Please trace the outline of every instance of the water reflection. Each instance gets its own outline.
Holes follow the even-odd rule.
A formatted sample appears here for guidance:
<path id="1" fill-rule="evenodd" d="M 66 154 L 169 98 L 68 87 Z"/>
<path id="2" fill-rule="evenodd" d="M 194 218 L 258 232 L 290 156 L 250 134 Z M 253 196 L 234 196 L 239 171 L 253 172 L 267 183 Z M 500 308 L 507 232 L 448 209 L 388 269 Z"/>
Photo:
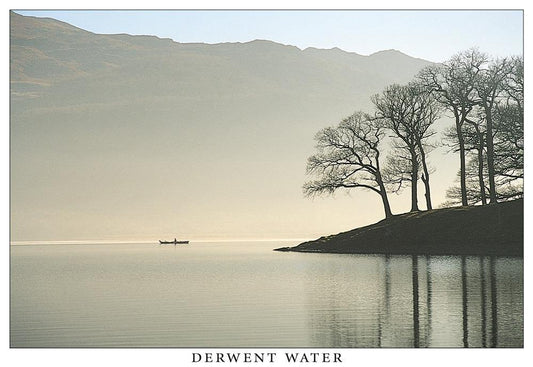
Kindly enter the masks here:
<path id="1" fill-rule="evenodd" d="M 497 290 L 496 281 L 495 258 L 490 256 L 490 275 L 491 283 L 490 281 L 491 287 L 491 307 L 492 313 L 491 311 L 492 321 L 492 336 L 491 334 L 492 340 L 491 347 L 497 347 L 498 343 L 498 332 L 497 313 L 498 315 L 497 308 Z"/>
<path id="2" fill-rule="evenodd" d="M 414 343 L 414 347 L 419 347 L 420 345 L 419 334 L 420 330 L 419 309 L 418 283 L 418 256 L 412 255 L 412 278 L 413 300 L 413 325 Z"/>
<path id="3" fill-rule="evenodd" d="M 467 284 L 466 263 L 466 256 L 461 256 L 461 271 L 462 293 L 462 304 L 463 326 L 463 343 L 464 347 L 468 347 L 468 288 Z"/>
<path id="4" fill-rule="evenodd" d="M 339 261 L 339 257 L 329 263 L 333 268 L 325 268 L 321 270 L 323 277 L 307 285 L 311 328 L 313 332 L 313 344 L 336 347 L 523 347 L 523 260 L 516 258 L 457 256 L 358 256 L 345 256 L 346 261 Z"/>
<path id="5" fill-rule="evenodd" d="M 523 347 L 523 260 L 515 258 L 306 254 L 273 252 L 270 243 L 199 243 L 189 247 L 173 248 L 150 244 L 128 245 L 79 245 L 11 246 L 10 342 L 13 347 L 327 347 Z"/>

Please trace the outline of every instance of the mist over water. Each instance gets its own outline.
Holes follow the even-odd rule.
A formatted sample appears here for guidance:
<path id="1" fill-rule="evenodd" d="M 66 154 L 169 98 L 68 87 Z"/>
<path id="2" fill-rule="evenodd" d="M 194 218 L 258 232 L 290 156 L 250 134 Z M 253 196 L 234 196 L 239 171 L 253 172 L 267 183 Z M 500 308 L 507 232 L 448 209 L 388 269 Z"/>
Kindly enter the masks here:
<path id="1" fill-rule="evenodd" d="M 180 246 L 148 244 L 11 245 L 11 347 L 164 347 L 492 347 L 523 347 L 523 260 L 517 258 L 311 254 L 273 252 L 273 248 L 283 245 L 296 245 L 292 242 L 206 242 Z"/>

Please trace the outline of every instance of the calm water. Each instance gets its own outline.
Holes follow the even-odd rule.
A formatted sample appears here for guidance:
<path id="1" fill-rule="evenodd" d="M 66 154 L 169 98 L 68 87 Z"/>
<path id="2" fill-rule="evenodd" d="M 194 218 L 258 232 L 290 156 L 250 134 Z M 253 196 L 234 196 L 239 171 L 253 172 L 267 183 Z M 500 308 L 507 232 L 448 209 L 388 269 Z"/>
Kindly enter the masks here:
<path id="1" fill-rule="evenodd" d="M 115 346 L 228 347 L 481 347 L 523 347 L 523 260 L 517 258 L 308 254 L 272 252 L 272 248 L 297 244 L 293 242 L 223 242 L 219 243 L 192 243 L 187 246 L 161 246 L 153 244 L 49 245 L 11 245 L 11 347 L 100 347 Z"/>

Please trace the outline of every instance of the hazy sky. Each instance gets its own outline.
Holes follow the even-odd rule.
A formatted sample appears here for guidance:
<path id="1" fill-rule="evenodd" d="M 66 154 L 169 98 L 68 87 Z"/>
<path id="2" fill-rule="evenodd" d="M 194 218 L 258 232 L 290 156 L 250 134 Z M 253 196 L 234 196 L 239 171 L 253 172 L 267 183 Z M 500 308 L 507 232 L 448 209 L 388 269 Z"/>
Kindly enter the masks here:
<path id="1" fill-rule="evenodd" d="M 245 42 L 257 39 L 265 39 L 296 46 L 302 49 L 309 47 L 328 48 L 338 47 L 346 51 L 367 55 L 381 50 L 396 49 L 412 56 L 439 63 L 457 52 L 475 45 L 485 52 L 497 56 L 505 56 L 522 53 L 523 11 L 311 11 L 224 11 L 19 11 L 20 14 L 55 18 L 96 33 L 121 33 L 151 35 L 172 39 L 178 42 L 202 42 L 209 43 L 232 42 Z"/>
<path id="2" fill-rule="evenodd" d="M 318 128 L 307 131 L 297 143 L 306 147 L 297 152 L 303 156 L 293 165 L 271 158 L 288 153 L 293 159 L 292 143 L 272 148 L 272 157 L 261 157 L 256 146 L 237 134 L 231 144 L 221 146 L 222 138 L 240 130 L 223 125 L 220 136 L 202 132 L 200 125 L 219 113 L 248 127 L 249 136 L 265 138 L 254 126 L 270 126 L 269 113 L 262 113 L 253 123 L 240 116 L 251 104 L 244 105 L 242 111 L 228 110 L 227 103 L 217 103 L 190 119 L 202 134 L 202 139 L 196 139 L 189 129 L 167 123 L 168 117 L 150 104 L 149 124 L 143 122 L 144 112 L 133 107 L 112 110 L 117 118 L 106 116 L 104 110 L 81 114 L 59 134 L 62 143 L 56 145 L 54 132 L 61 130 L 61 122 L 50 118 L 49 125 L 38 115 L 37 130 L 12 137 L 11 154 L 31 161 L 33 171 L 18 161 L 12 164 L 12 170 L 19 172 L 32 187 L 12 185 L 12 216 L 20 219 L 11 223 L 16 240 L 131 239 L 185 234 L 189 239 L 220 238 L 316 237 L 371 223 L 382 218 L 382 208 L 373 206 L 378 199 L 372 194 L 339 195 L 312 201 L 302 197 L 301 186 L 304 182 L 305 158 L 314 144 L 312 136 Z M 436 62 L 443 61 L 459 51 L 476 45 L 482 51 L 495 56 L 521 55 L 523 44 L 523 15 L 520 11 L 178 11 L 16 11 L 20 14 L 54 18 L 96 33 L 119 33 L 153 35 L 181 42 L 246 42 L 256 39 L 265 39 L 298 47 L 337 48 L 365 55 L 388 49 L 397 49 L 409 55 Z M 459 161 L 439 150 L 432 154 L 431 161 L 437 168 L 432 187 L 435 208 L 444 201 L 445 190 L 454 183 Z M 318 116 L 298 119 L 276 116 L 275 121 L 297 130 Z M 394 214 L 408 210 L 409 200 L 408 194 L 392 196 Z M 343 110 L 320 118 L 319 129 L 337 122 Z M 236 185 L 234 172 L 255 180 L 248 187 Z M 189 171 L 188 179 L 167 179 L 169 173 L 182 175 Z M 126 144 L 136 133 L 144 138 L 133 144 Z M 187 139 L 187 144 L 171 145 L 172 139 Z M 160 131 L 151 127 L 164 125 L 169 129 Z M 206 141 L 213 143 L 205 148 L 199 144 Z M 323 106 L 324 115 L 333 106 Z M 251 155 L 237 154 L 240 148 Z M 43 165 L 39 158 L 45 156 L 48 160 Z M 38 201 L 53 204 L 37 206 Z M 420 192 L 418 204 L 424 203 Z"/>

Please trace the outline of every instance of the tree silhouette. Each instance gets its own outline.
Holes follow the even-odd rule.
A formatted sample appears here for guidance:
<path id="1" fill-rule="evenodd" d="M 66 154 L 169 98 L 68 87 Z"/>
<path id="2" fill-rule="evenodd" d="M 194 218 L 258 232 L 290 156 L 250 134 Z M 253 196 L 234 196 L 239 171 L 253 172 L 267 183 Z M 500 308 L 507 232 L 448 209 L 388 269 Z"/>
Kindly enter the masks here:
<path id="1" fill-rule="evenodd" d="M 522 196 L 523 176 L 523 59 L 519 57 L 492 60 L 475 50 L 470 50 L 455 57 L 459 59 L 470 60 L 469 64 L 463 63 L 469 77 L 464 79 L 474 88 L 468 100 L 469 112 L 464 118 L 458 134 L 457 128 L 454 134 L 446 133 L 446 137 L 456 151 L 460 151 L 463 161 L 471 151 L 476 153 L 476 158 L 461 166 L 460 174 L 462 205 L 466 199 L 474 199 L 473 203 L 487 204 L 487 194 L 491 204 L 501 200 L 507 200 Z M 457 197 L 457 189 L 449 189 L 447 196 L 453 200 Z M 473 173 L 477 169 L 477 184 L 473 179 Z M 426 80 L 429 74 L 424 70 Z"/>
<path id="2" fill-rule="evenodd" d="M 463 126 L 477 103 L 475 89 L 475 81 L 482 65 L 487 61 L 488 57 L 475 49 L 471 49 L 457 54 L 443 64 L 430 66 L 425 68 L 418 74 L 417 79 L 426 89 L 434 94 L 439 102 L 446 110 L 452 114 L 455 124 L 455 131 L 457 139 L 460 162 L 460 179 L 461 201 L 463 206 L 468 205 L 466 180 L 466 153 L 463 132 Z"/>
<path id="3" fill-rule="evenodd" d="M 486 204 L 523 197 L 524 144 L 524 118 L 523 57 L 513 57 L 495 60 L 473 48 L 457 54 L 442 64 L 429 66 L 421 70 L 413 81 L 406 85 L 393 84 L 371 98 L 375 110 L 372 116 L 362 112 L 357 112 L 346 118 L 337 126 L 321 130 L 316 136 L 318 153 L 308 158 L 307 173 L 318 177 L 304 184 L 303 188 L 305 195 L 332 194 L 338 189 L 365 188 L 380 195 L 387 218 L 392 216 L 386 188 L 393 192 L 398 192 L 406 186 L 411 186 L 411 211 L 418 211 L 418 179 L 424 183 L 427 210 L 432 209 L 430 178 L 432 171 L 428 164 L 427 155 L 435 146 L 429 139 L 436 134 L 431 128 L 444 109 L 454 118 L 454 126 L 443 132 L 444 141 L 460 157 L 459 187 L 452 187 L 447 191 L 448 205 Z M 385 169 L 381 168 L 380 158 L 383 151 L 384 140 L 390 142 Z M 387 131 L 392 132 L 392 136 L 386 136 Z"/>
<path id="4" fill-rule="evenodd" d="M 307 173 L 318 176 L 318 178 L 304 184 L 303 189 L 306 196 L 311 196 L 325 193 L 332 194 L 339 188 L 360 188 L 367 189 L 378 194 L 382 201 L 386 218 L 391 218 L 392 214 L 383 179 L 380 164 L 380 145 L 385 135 L 385 128 L 380 120 L 372 119 L 369 115 L 362 112 L 357 112 L 342 121 L 338 126 L 325 128 L 317 133 L 316 137 L 318 153 L 308 158 Z"/>
<path id="5" fill-rule="evenodd" d="M 524 91 L 523 68 L 523 59 L 520 57 L 514 57 L 507 60 L 508 72 L 502 86 L 503 90 L 500 98 L 496 104 L 493 115 L 494 121 L 494 170 L 499 190 L 505 190 L 504 198 L 514 191 L 517 196 L 522 194 L 524 163 Z"/>
<path id="6" fill-rule="evenodd" d="M 411 83 L 405 86 L 395 85 L 388 86 L 381 94 L 371 97 L 376 109 L 376 116 L 384 121 L 387 127 L 393 131 L 395 137 L 401 142 L 396 148 L 403 149 L 408 152 L 408 165 L 403 165 L 410 173 L 411 199 L 411 211 L 418 211 L 417 186 L 420 165 L 423 170 L 422 179 L 425 186 L 426 205 L 428 209 L 432 209 L 429 180 L 430 174 L 427 162 L 426 140 L 434 134 L 430 127 L 438 117 L 438 107 L 433 95 L 417 83 Z M 403 166 L 395 165 L 396 169 Z"/>
<path id="7" fill-rule="evenodd" d="M 474 86 L 476 91 L 479 105 L 484 113 L 486 128 L 486 142 L 488 174 L 490 190 L 490 203 L 497 203 L 496 173 L 495 168 L 495 149 L 494 145 L 495 123 L 495 115 L 498 103 L 504 92 L 504 83 L 510 70 L 508 59 L 503 59 L 492 63 L 487 67 L 480 69 L 474 82 Z"/>

